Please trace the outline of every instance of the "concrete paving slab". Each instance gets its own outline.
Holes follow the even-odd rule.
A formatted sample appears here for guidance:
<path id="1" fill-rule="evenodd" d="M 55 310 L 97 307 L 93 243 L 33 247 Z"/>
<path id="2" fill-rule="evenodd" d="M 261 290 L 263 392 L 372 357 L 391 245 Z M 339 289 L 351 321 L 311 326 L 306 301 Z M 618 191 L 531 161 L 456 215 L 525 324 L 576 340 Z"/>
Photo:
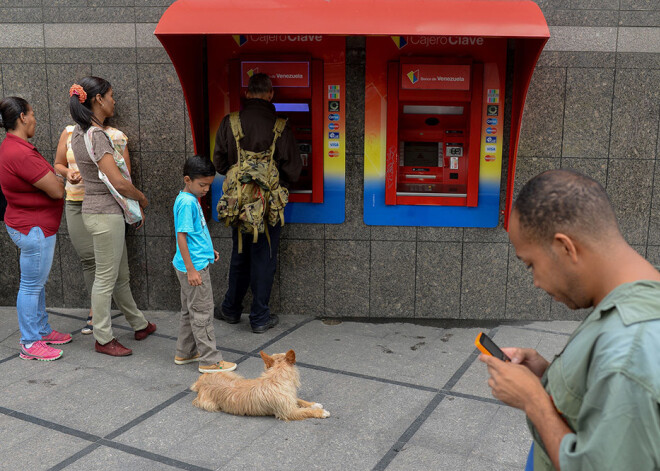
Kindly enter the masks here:
<path id="1" fill-rule="evenodd" d="M 449 452 L 419 447 L 415 445 L 405 448 L 401 451 L 387 468 L 388 471 L 428 471 L 429 469 L 444 470 L 477 470 L 500 471 L 520 471 L 522 468 L 518 465 L 511 465 L 503 464 L 477 458 L 471 456 L 467 457 Z"/>
<path id="2" fill-rule="evenodd" d="M 286 423 L 272 418 L 239 417 L 222 413 L 211 413 L 198 410 L 191 405 L 194 394 L 184 398 L 118 437 L 117 441 L 168 456 L 176 455 L 178 459 L 206 468 L 239 469 L 338 469 L 344 467 L 348 458 L 352 469 L 370 469 L 424 408 L 434 394 L 378 382 L 308 369 L 301 369 L 300 397 L 323 404 L 333 414 L 327 419 L 313 419 Z M 241 364 L 240 372 L 247 377 L 254 377 L 264 369 L 261 359 L 252 358 Z M 164 438 L 162 430 L 170 431 Z"/>
<path id="3" fill-rule="evenodd" d="M 347 322 L 337 325 L 325 325 L 322 321 L 314 320 L 289 335 L 275 344 L 275 349 L 283 350 L 294 348 L 301 362 L 349 372 L 441 389 L 474 350 L 474 339 L 481 328 L 460 329 L 445 329 L 436 327 L 397 323 L 378 324 Z"/>
<path id="4" fill-rule="evenodd" d="M 247 377 L 257 377 L 263 370 L 263 361 L 253 352 L 263 349 L 270 354 L 295 349 L 301 376 L 300 398 L 322 403 L 332 414 L 330 418 L 284 423 L 271 417 L 253 418 L 201 411 L 191 405 L 194 395 L 186 390 L 199 375 L 194 364 L 178 366 L 173 363 L 179 313 L 162 311 L 145 311 L 146 318 L 158 325 L 157 333 L 138 343 L 121 315 L 113 321 L 117 338 L 135 353 L 127 358 L 114 358 L 94 352 L 94 337 L 79 334 L 88 312 L 84 309 L 55 309 L 50 317 L 56 329 L 74 332 L 74 342 L 64 346 L 64 358 L 52 363 L 19 360 L 15 307 L 0 307 L 0 443 L 9 444 L 12 461 L 2 460 L 2 469 L 83 469 L 87 470 L 136 469 L 242 470 L 247 469 L 325 470 L 372 469 L 382 461 L 390 465 L 387 469 L 426 470 L 492 469 L 505 471 L 522 469 L 531 441 L 522 413 L 493 401 L 489 391 L 485 366 L 475 361 L 474 339 L 479 330 L 490 331 L 494 324 L 436 327 L 402 323 L 345 322 L 333 326 L 309 317 L 282 315 L 280 325 L 260 336 L 252 333 L 246 318 L 237 326 L 214 320 L 219 345 L 227 361 L 241 360 L 237 372 Z M 506 323 L 499 325 L 493 339 L 500 345 L 522 345 L 536 348 L 549 359 L 562 348 L 577 322 Z M 435 390 L 444 386 L 451 377 L 461 377 L 439 404 Z M 392 455 L 395 446 L 402 451 Z"/>
<path id="5" fill-rule="evenodd" d="M 0 468 L 8 470 L 26 470 L 37 471 L 49 469 L 55 464 L 65 459 L 73 453 L 77 452 L 89 445 L 89 441 L 67 435 L 9 416 L 0 414 L 0 437 L 2 444 L 2 459 L 0 463 Z"/>
<path id="6" fill-rule="evenodd" d="M 491 464 L 485 469 L 523 469 L 531 441 L 525 422 L 524 414 L 507 406 L 460 398 L 447 397 L 442 401 L 393 461 L 394 469 L 404 469 L 405 465 L 412 466 L 420 459 L 409 454 L 409 447 L 413 447 L 424 455 L 437 455 L 438 463 L 442 463 L 446 460 L 457 465 L 465 466 L 469 460 Z M 446 468 L 442 466 L 436 469 L 461 469 L 456 467 Z M 473 466 L 464 469 L 479 469 Z M 423 469 L 414 467 L 409 469 Z"/>
<path id="7" fill-rule="evenodd" d="M 138 456 L 115 449 L 102 446 L 65 467 L 65 471 L 87 471 L 92 469 L 117 470 L 163 471 L 182 469 L 177 466 L 170 466 L 164 463 L 154 461 L 148 458 Z"/>

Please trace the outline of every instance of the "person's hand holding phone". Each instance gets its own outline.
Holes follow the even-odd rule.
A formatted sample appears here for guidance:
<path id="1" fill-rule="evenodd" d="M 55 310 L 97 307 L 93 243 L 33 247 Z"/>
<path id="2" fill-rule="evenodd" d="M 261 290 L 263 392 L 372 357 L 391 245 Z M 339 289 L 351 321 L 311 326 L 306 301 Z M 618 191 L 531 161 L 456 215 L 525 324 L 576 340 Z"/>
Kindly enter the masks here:
<path id="1" fill-rule="evenodd" d="M 512 363 L 525 366 L 539 378 L 542 376 L 549 365 L 549 362 L 534 349 L 524 348 L 505 347 L 501 350 L 510 358 Z"/>

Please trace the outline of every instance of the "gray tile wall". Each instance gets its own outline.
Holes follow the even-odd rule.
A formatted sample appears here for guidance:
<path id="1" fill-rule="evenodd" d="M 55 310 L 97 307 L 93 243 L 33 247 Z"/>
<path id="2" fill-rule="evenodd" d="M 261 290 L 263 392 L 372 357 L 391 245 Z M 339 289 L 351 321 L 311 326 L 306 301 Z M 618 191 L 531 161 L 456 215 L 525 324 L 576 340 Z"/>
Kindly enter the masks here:
<path id="1" fill-rule="evenodd" d="M 115 125 L 127 133 L 135 181 L 150 200 L 144 229 L 127 233 L 132 289 L 139 306 L 145 309 L 179 309 L 178 283 L 170 263 L 175 249 L 170 208 L 180 186 L 180 166 L 193 147 L 182 91 L 172 64 L 152 32 L 170 0 L 0 0 L 0 96 L 20 94 L 33 104 L 39 122 L 34 142 L 46 158 L 52 161 L 60 132 L 70 120 L 66 106 L 68 86 L 77 78 L 90 73 L 108 78 L 113 83 L 117 102 Z M 287 225 L 283 231 L 271 306 L 273 311 L 334 317 L 421 318 L 580 319 L 585 312 L 571 312 L 532 286 L 531 276 L 516 257 L 503 228 L 483 229 L 366 226 L 363 221 L 364 80 L 365 38 L 347 37 L 347 98 L 346 221 L 338 225 Z M 552 35 L 533 77 L 526 104 L 513 194 L 533 175 L 550 168 L 574 168 L 595 178 L 607 187 L 627 241 L 656 264 L 660 261 L 660 186 L 660 140 L 660 8 L 657 0 L 537 0 L 547 19 Z M 90 306 L 77 259 L 63 222 L 47 291 L 48 306 Z M 0 230 L 0 305 L 15 303 L 19 272 L 17 250 L 5 232 Z M 221 302 L 226 286 L 231 246 L 230 233 L 218 224 L 210 223 L 214 244 L 222 259 L 212 267 L 216 303 Z"/>

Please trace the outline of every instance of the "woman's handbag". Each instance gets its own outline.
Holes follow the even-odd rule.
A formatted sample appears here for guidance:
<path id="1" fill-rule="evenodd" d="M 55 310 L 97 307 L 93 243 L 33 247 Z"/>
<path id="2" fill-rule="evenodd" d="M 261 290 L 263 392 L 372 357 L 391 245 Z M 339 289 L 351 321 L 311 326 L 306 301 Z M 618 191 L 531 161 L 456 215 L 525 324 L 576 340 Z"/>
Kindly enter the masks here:
<path id="1" fill-rule="evenodd" d="M 124 196 L 117 191 L 103 172 L 99 169 L 98 174 L 100 179 L 107 187 L 114 198 L 123 210 L 125 221 L 129 224 L 133 224 L 142 220 L 142 216 L 140 207 L 138 201 Z M 117 151 L 113 144 L 113 157 L 118 168 L 122 176 L 131 183 L 131 178 L 125 161 L 122 155 Z M 94 127 L 90 126 L 84 136 L 85 144 L 91 159 L 98 167 L 98 163 L 94 158 L 94 151 L 91 142 L 91 133 Z M 107 133 L 103 131 L 110 141 L 112 146 L 112 140 Z"/>

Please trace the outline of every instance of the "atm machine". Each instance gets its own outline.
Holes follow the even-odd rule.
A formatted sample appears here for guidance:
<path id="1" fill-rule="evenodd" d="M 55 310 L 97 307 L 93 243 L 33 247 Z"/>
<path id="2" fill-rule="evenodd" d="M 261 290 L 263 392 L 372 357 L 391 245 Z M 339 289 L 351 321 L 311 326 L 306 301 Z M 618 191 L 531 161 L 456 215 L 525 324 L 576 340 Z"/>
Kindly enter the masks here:
<path id="1" fill-rule="evenodd" d="M 303 166 L 299 181 L 292 183 L 289 189 L 289 202 L 300 202 L 323 203 L 323 157 L 324 130 L 323 125 L 323 61 L 305 56 L 275 56 L 269 55 L 268 60 L 257 56 L 249 56 L 231 60 L 229 66 L 229 88 L 237 93 L 229 93 L 230 111 L 240 110 L 247 91 L 249 79 L 254 73 L 267 73 L 271 79 L 274 89 L 273 103 L 278 115 L 287 118 L 298 145 Z"/>
<path id="2" fill-rule="evenodd" d="M 481 128 L 481 115 L 483 80 L 483 65 L 469 59 L 447 58 L 406 57 L 388 63 L 387 140 L 385 205 L 425 205 L 474 207 L 478 205 Z"/>

